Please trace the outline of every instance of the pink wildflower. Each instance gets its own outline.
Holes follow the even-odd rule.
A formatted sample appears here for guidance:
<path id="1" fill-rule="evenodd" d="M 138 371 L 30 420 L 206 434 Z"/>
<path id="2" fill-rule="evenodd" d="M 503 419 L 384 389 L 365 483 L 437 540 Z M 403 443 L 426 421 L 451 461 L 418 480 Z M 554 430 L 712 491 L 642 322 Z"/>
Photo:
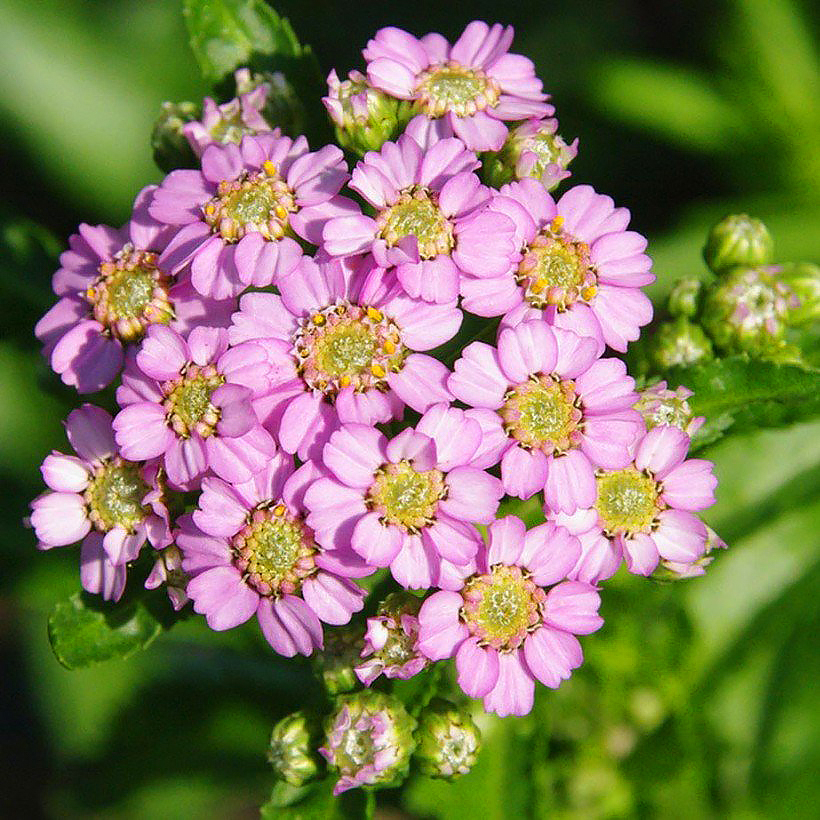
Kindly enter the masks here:
<path id="1" fill-rule="evenodd" d="M 390 27 L 379 30 L 363 52 L 367 65 L 367 77 L 372 86 L 400 99 L 412 101 L 419 114 L 411 126 L 433 130 L 441 137 L 458 136 L 472 151 L 500 150 L 508 133 L 505 121 L 517 121 L 548 116 L 554 112 L 529 59 L 521 55 L 507 53 L 514 37 L 512 27 L 472 21 L 454 45 L 450 45 L 441 34 L 431 33 L 419 39 L 401 29 Z"/>
<path id="2" fill-rule="evenodd" d="M 453 591 L 437 591 L 425 601 L 419 613 L 419 649 L 433 661 L 455 656 L 458 684 L 469 696 L 484 699 L 484 708 L 499 715 L 525 715 L 532 709 L 535 680 L 555 689 L 582 663 L 583 655 L 576 635 L 593 633 L 604 623 L 597 613 L 601 601 L 595 587 L 582 582 L 564 580 L 576 561 L 580 549 L 576 539 L 550 522 L 528 530 L 517 516 L 506 516 L 489 526 L 489 546 L 482 548 L 477 561 L 477 571 Z"/>

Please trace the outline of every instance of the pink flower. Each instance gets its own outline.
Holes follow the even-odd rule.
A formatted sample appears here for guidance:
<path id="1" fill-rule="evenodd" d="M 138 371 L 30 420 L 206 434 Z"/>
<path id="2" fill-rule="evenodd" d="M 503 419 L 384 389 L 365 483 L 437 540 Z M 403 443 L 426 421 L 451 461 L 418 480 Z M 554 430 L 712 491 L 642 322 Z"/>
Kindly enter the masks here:
<path id="1" fill-rule="evenodd" d="M 434 403 L 451 399 L 445 383 L 449 372 L 443 363 L 419 352 L 434 348 L 456 335 L 463 316 L 454 303 L 433 305 L 408 298 L 394 280 L 366 260 L 355 271 L 338 261 L 320 265 L 307 258 L 279 282 L 280 295 L 257 293 L 243 295 L 240 310 L 234 317 L 229 337 L 235 343 L 257 340 L 266 350 L 272 367 L 267 395 L 257 403 L 260 414 L 287 452 L 298 453 L 301 458 L 318 457 L 329 434 L 342 422 L 373 424 L 400 417 L 405 403 L 421 413 Z"/>
<path id="2" fill-rule="evenodd" d="M 114 380 L 123 367 L 123 348 L 141 339 L 146 329 L 154 323 L 168 324 L 181 332 L 188 331 L 196 323 L 204 321 L 213 326 L 227 326 L 234 301 L 217 301 L 201 297 L 187 281 L 176 282 L 158 260 L 173 232 L 151 218 L 147 210 L 155 186 L 149 186 L 138 194 L 131 220 L 121 229 L 83 224 L 69 240 L 70 249 L 60 255 L 61 267 L 53 277 L 53 289 L 60 299 L 36 324 L 35 333 L 43 344 L 43 352 L 64 383 L 83 393 L 97 392 Z"/>
<path id="3" fill-rule="evenodd" d="M 40 470 L 49 489 L 33 501 L 30 520 L 39 541 L 38 548 L 46 550 L 82 541 L 81 562 L 81 579 L 86 590 L 116 601 L 122 593 L 125 583 L 125 564 L 135 559 L 146 539 L 157 549 L 166 546 L 171 540 L 167 513 L 157 481 L 157 470 L 122 458 L 114 441 L 111 416 L 99 407 L 85 403 L 69 415 L 66 422 L 67 435 L 76 455 L 66 455 L 55 451 L 44 460 Z"/>
<path id="4" fill-rule="evenodd" d="M 488 277 L 502 276 L 509 270 L 516 253 L 513 224 L 504 214 L 486 209 L 490 194 L 473 172 L 479 164 L 476 156 L 457 139 L 443 139 L 425 150 L 406 133 L 395 142 L 385 142 L 379 152 L 368 152 L 353 171 L 350 186 L 377 210 L 374 218 L 363 214 L 342 216 L 329 220 L 323 231 L 323 247 L 331 256 L 346 256 L 372 252 L 380 267 L 395 267 L 396 277 L 409 296 L 431 302 L 448 303 L 457 300 L 460 280 L 465 275 Z"/>
<path id="5" fill-rule="evenodd" d="M 389 441 L 374 427 L 348 423 L 332 434 L 323 451 L 323 463 L 332 476 L 318 479 L 306 492 L 305 503 L 310 513 L 306 522 L 315 530 L 317 542 L 342 554 L 352 552 L 370 565 L 390 568 L 394 578 L 406 588 L 458 587 L 464 574 L 468 574 L 481 539 L 470 522 L 489 524 L 493 519 L 503 492 L 500 481 L 474 465 L 482 455 L 482 427 L 472 414 L 440 403 L 427 410 L 415 428 L 407 428 Z"/>
<path id="6" fill-rule="evenodd" d="M 447 384 L 455 397 L 480 410 L 485 420 L 485 440 L 493 442 L 492 452 L 501 463 L 501 475 L 505 493 L 526 499 L 543 489 L 548 508 L 569 513 L 591 505 L 595 499 L 595 469 L 624 467 L 631 462 L 631 447 L 644 429 L 640 414 L 631 408 L 637 398 L 633 379 L 627 375 L 624 363 L 617 359 L 599 359 L 594 339 L 583 339 L 569 331 L 551 327 L 541 320 L 530 320 L 500 331 L 497 349 L 480 341 L 466 347 Z"/>
<path id="7" fill-rule="evenodd" d="M 201 170 L 175 170 L 168 175 L 155 193 L 149 212 L 156 220 L 179 229 L 160 258 L 160 264 L 174 273 L 190 267 L 191 280 L 198 293 L 219 299 L 235 296 L 247 286 L 268 286 L 293 268 L 303 256 L 299 238 L 318 245 L 325 222 L 332 217 L 355 212 L 354 202 L 336 195 L 348 176 L 341 149 L 330 145 L 310 154 L 304 136 L 293 141 L 276 130 L 268 134 L 244 137 L 240 144 L 210 145 L 202 155 Z"/>
<path id="8" fill-rule="evenodd" d="M 171 484 L 182 489 L 192 489 L 209 467 L 218 475 L 231 481 L 248 481 L 276 450 L 273 440 L 260 424 L 252 406 L 253 399 L 267 389 L 268 364 L 264 348 L 250 342 L 228 349 L 227 330 L 199 326 L 192 330 L 187 340 L 168 327 L 157 325 L 150 329 L 138 354 L 128 364 L 116 397 L 122 408 L 113 423 L 116 439 L 124 457 L 134 460 L 161 458 Z"/>
<path id="9" fill-rule="evenodd" d="M 363 52 L 367 65 L 367 77 L 372 86 L 400 99 L 413 101 L 420 123 L 415 127 L 433 129 L 441 137 L 457 136 L 471 149 L 477 151 L 500 150 L 507 135 L 506 121 L 518 121 L 552 115 L 554 108 L 546 102 L 549 96 L 542 92 L 542 83 L 535 75 L 533 63 L 527 57 L 507 53 L 513 39 L 513 29 L 496 24 L 491 27 L 480 21 L 472 21 L 452 47 L 441 34 L 431 33 L 419 39 L 400 29 L 392 27 L 380 29 Z"/>
<path id="10" fill-rule="evenodd" d="M 182 568 L 192 576 L 186 592 L 193 601 L 195 611 L 206 616 L 209 626 L 216 631 L 234 628 L 256 614 L 261 629 L 271 646 L 281 655 L 309 654 L 323 646 L 321 621 L 335 625 L 346 624 L 363 605 L 364 591 L 346 578 L 338 575 L 305 522 L 303 499 L 305 489 L 319 474 L 310 461 L 294 472 L 292 459 L 279 453 L 268 459 L 264 468 L 249 481 L 232 486 L 216 477 L 204 478 L 199 504 L 192 517 L 183 516 L 177 542 L 183 552 Z"/>
<path id="11" fill-rule="evenodd" d="M 477 571 L 454 590 L 436 592 L 425 601 L 419 613 L 419 649 L 433 661 L 455 656 L 458 684 L 469 697 L 483 698 L 484 709 L 502 716 L 528 714 L 533 706 L 535 680 L 556 689 L 584 660 L 577 636 L 598 630 L 604 621 L 597 615 L 600 599 L 595 587 L 583 582 L 564 580 L 576 561 L 580 550 L 577 540 L 562 528 L 548 522 L 528 531 L 517 516 L 506 516 L 489 526 L 489 546 L 482 548 L 477 560 Z"/>
<path id="12" fill-rule="evenodd" d="M 600 469 L 596 475 L 596 499 L 589 509 L 577 511 L 569 516 L 546 513 L 579 537 L 582 548 L 581 556 L 569 577 L 592 582 L 612 577 L 624 559 L 630 573 L 650 576 L 661 560 L 674 566 L 695 564 L 707 550 L 708 529 L 694 513 L 713 505 L 717 478 L 712 474 L 713 462 L 699 459 L 685 459 L 691 442 L 684 432 L 674 426 L 659 426 L 650 430 L 637 444 L 634 462 L 619 470 Z"/>
<path id="13" fill-rule="evenodd" d="M 186 123 L 182 130 L 196 156 L 201 157 L 205 149 L 212 144 L 239 143 L 244 136 L 270 132 L 272 129 L 261 113 L 265 106 L 270 89 L 269 84 L 264 82 L 223 104 L 218 104 L 210 97 L 206 97 L 203 102 L 203 112 L 201 120 Z M 235 74 L 237 89 L 253 83 L 248 69 L 239 69 Z"/>
<path id="14" fill-rule="evenodd" d="M 628 209 L 615 207 L 610 197 L 598 194 L 588 185 L 575 186 L 562 195 L 557 204 L 539 181 L 525 179 L 502 187 L 490 206 L 515 222 L 518 253 L 502 275 L 473 276 L 462 281 L 463 307 L 481 316 L 505 315 L 504 324 L 513 325 L 527 318 L 544 317 L 549 323 L 598 339 L 600 352 L 605 344 L 620 352 L 626 351 L 628 342 L 637 340 L 641 327 L 652 319 L 652 304 L 640 288 L 654 281 L 650 258 L 645 254 L 646 240 L 636 232 L 626 230 L 630 217 Z"/>

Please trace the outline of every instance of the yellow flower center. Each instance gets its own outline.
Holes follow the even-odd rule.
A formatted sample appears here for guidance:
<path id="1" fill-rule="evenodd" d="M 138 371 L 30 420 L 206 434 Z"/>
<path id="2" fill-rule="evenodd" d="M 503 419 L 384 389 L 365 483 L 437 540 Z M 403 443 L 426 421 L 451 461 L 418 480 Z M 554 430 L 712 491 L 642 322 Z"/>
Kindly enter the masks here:
<path id="1" fill-rule="evenodd" d="M 600 517 L 604 531 L 608 536 L 621 535 L 631 535 L 650 532 L 663 505 L 659 500 L 660 492 L 659 486 L 653 477 L 632 467 L 611 471 L 600 470 L 597 475 L 597 499 L 595 507 Z"/>
<path id="2" fill-rule="evenodd" d="M 408 460 L 403 460 L 394 464 L 386 464 L 377 471 L 374 482 L 369 491 L 367 500 L 370 507 L 381 514 L 384 520 L 398 526 L 406 532 L 416 532 L 426 526 L 432 524 L 439 501 L 445 497 L 446 491 L 443 474 L 437 469 L 426 471 L 416 471 Z"/>
<path id="3" fill-rule="evenodd" d="M 84 494 L 85 500 L 89 510 L 89 518 L 99 531 L 106 532 L 116 527 L 120 527 L 129 533 L 133 533 L 137 526 L 142 523 L 147 513 L 147 507 L 143 506 L 142 501 L 149 489 L 140 473 L 138 465 L 118 459 L 98 468 Z"/>
<path id="4" fill-rule="evenodd" d="M 204 366 L 188 365 L 183 375 L 178 379 L 163 386 L 165 397 L 163 405 L 166 410 L 168 423 L 179 436 L 187 438 L 193 431 L 204 437 L 211 436 L 220 417 L 219 409 L 211 402 L 212 393 L 225 382 L 224 377 L 218 373 L 213 365 Z"/>
<path id="5" fill-rule="evenodd" d="M 470 116 L 481 110 L 497 105 L 500 95 L 500 88 L 496 81 L 481 70 L 463 66 L 457 62 L 452 60 L 431 67 L 418 76 L 416 88 L 416 106 L 429 117 L 438 118 L 449 112 L 462 116 Z"/>
<path id="6" fill-rule="evenodd" d="M 409 236 L 416 237 L 419 255 L 423 259 L 430 259 L 440 254 L 447 254 L 453 249 L 455 242 L 452 224 L 440 210 L 436 196 L 425 188 L 413 187 L 402 192 L 397 203 L 387 208 L 378 215 L 377 220 L 378 235 L 386 241 L 388 247 L 392 247 L 401 240 Z"/>

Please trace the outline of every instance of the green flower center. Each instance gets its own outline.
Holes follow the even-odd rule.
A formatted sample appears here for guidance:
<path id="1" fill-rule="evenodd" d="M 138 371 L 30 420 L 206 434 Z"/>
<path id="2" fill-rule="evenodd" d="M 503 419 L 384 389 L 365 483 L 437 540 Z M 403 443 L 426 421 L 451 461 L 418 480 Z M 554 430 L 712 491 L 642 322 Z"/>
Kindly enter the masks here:
<path id="1" fill-rule="evenodd" d="M 224 377 L 218 373 L 213 365 L 201 366 L 189 364 L 180 378 L 163 386 L 166 396 L 164 402 L 168 423 L 180 437 L 189 437 L 193 431 L 204 437 L 211 436 L 220 417 L 219 409 L 211 402 L 212 393 L 225 382 Z"/>
<path id="2" fill-rule="evenodd" d="M 520 646 L 526 637 L 542 620 L 541 607 L 545 600 L 545 593 L 517 566 L 494 565 L 487 575 L 475 576 L 467 582 L 462 593 L 465 602 L 461 612 L 464 621 L 470 631 L 482 645 L 488 645 L 497 650 L 511 650 Z"/>
<path id="3" fill-rule="evenodd" d="M 650 532 L 662 507 L 659 497 L 660 493 L 658 484 L 651 476 L 632 467 L 612 471 L 599 471 L 597 478 L 597 500 L 595 506 L 602 523 L 602 529 L 609 536 Z"/>
<path id="4" fill-rule="evenodd" d="M 289 214 L 298 210 L 293 193 L 285 181 L 281 178 L 275 165 L 268 159 L 260 172 L 246 172 L 234 181 L 224 180 L 219 183 L 217 194 L 203 208 L 204 221 L 228 242 L 236 242 L 248 233 L 257 232 L 270 241 L 282 239 L 289 230 Z"/>
<path id="5" fill-rule="evenodd" d="M 89 509 L 89 516 L 92 522 L 99 531 L 106 532 L 116 527 L 119 527 L 132 534 L 136 528 L 145 518 L 148 508 L 143 506 L 142 501 L 150 489 L 142 478 L 138 466 L 118 459 L 99 468 L 85 491 L 84 497 Z"/>
<path id="6" fill-rule="evenodd" d="M 426 471 L 416 471 L 408 460 L 403 460 L 394 464 L 386 464 L 377 471 L 373 485 L 369 489 L 367 499 L 369 506 L 380 514 L 384 520 L 397 526 L 407 532 L 416 532 L 433 522 L 439 501 L 445 497 L 446 487 L 443 474 L 437 469 Z"/>
<path id="7" fill-rule="evenodd" d="M 239 568 L 247 580 L 260 594 L 267 595 L 293 594 L 299 590 L 304 579 L 315 571 L 314 557 L 317 550 L 312 534 L 306 527 L 301 518 L 290 513 L 284 503 L 278 503 L 273 505 L 264 505 L 253 511 L 244 527 L 233 539 L 234 564 Z"/>
<path id="8" fill-rule="evenodd" d="M 454 60 L 431 67 L 419 75 L 416 88 L 417 93 L 416 106 L 429 117 L 436 118 L 450 112 L 460 116 L 469 116 L 481 110 L 497 105 L 500 95 L 500 88 L 496 81 L 480 70 L 463 66 Z"/>
<path id="9" fill-rule="evenodd" d="M 359 392 L 372 388 L 387 390 L 387 374 L 401 370 L 407 352 L 401 342 L 400 330 L 394 321 L 375 308 L 339 302 L 303 320 L 295 333 L 293 352 L 303 379 L 309 387 L 334 396 L 340 389 L 351 387 Z"/>
<path id="10" fill-rule="evenodd" d="M 578 301 L 591 302 L 597 293 L 596 278 L 589 256 L 589 249 L 586 243 L 568 238 L 561 233 L 562 217 L 556 217 L 549 228 L 542 231 L 525 250 L 515 279 L 524 289 L 525 297 L 530 304 L 539 308 L 555 306 L 561 311 Z"/>
<path id="11" fill-rule="evenodd" d="M 431 259 L 440 254 L 447 254 L 453 249 L 455 242 L 452 224 L 440 210 L 435 195 L 425 188 L 413 187 L 402 192 L 397 203 L 382 211 L 377 218 L 378 235 L 391 247 L 406 237 L 416 237 L 419 255 L 423 259 Z"/>
<path id="12" fill-rule="evenodd" d="M 583 416 L 573 381 L 561 381 L 551 376 L 542 374 L 532 377 L 526 382 L 515 387 L 507 393 L 505 403 L 499 411 L 507 434 L 518 441 L 524 448 L 540 449 L 548 455 L 555 453 L 563 453 L 574 445 Z"/>
<path id="13" fill-rule="evenodd" d="M 155 323 L 167 323 L 175 316 L 167 293 L 172 281 L 156 267 L 156 253 L 134 250 L 132 245 L 127 245 L 110 261 L 103 262 L 99 267 L 100 277 L 86 292 L 85 297 L 92 307 L 94 318 L 114 336 L 124 341 L 135 341 L 141 337 L 148 325 Z"/>

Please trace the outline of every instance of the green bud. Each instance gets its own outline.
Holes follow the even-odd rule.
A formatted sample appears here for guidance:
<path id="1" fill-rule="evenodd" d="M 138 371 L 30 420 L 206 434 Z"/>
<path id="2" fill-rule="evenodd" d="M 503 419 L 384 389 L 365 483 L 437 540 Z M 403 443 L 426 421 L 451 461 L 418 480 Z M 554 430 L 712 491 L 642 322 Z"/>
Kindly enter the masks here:
<path id="1" fill-rule="evenodd" d="M 279 778 L 294 786 L 300 786 L 315 778 L 322 762 L 316 751 L 317 743 L 317 727 L 305 712 L 296 712 L 280 720 L 273 728 L 267 758 Z"/>
<path id="2" fill-rule="evenodd" d="M 788 323 L 795 326 L 799 326 L 809 324 L 820 319 L 820 266 L 808 262 L 788 263 L 778 266 L 780 282 L 792 289 L 797 301 L 789 307 L 787 314 Z"/>
<path id="3" fill-rule="evenodd" d="M 772 260 L 773 248 L 773 240 L 763 222 L 744 214 L 728 216 L 716 224 L 710 231 L 703 253 L 706 263 L 714 272 L 719 274 L 738 266 L 747 266 L 751 267 L 769 264 Z"/>
<path id="4" fill-rule="evenodd" d="M 198 162 L 188 141 L 182 130 L 185 123 L 198 119 L 200 115 L 199 106 L 190 102 L 182 102 L 178 103 L 164 102 L 161 107 L 161 113 L 154 125 L 151 136 L 151 143 L 154 161 L 163 172 L 169 172 L 176 169 L 197 167 Z"/>
<path id="5" fill-rule="evenodd" d="M 684 277 L 676 281 L 668 298 L 668 310 L 671 315 L 691 318 L 697 315 L 702 284 L 700 280 L 695 277 Z"/>
<path id="6" fill-rule="evenodd" d="M 334 628 L 325 632 L 324 650 L 314 654 L 314 667 L 329 694 L 333 696 L 354 690 L 360 685 L 354 667 L 361 662 L 361 654 L 364 644 L 364 626 L 358 623 L 353 623 L 346 626 Z"/>
<path id="7" fill-rule="evenodd" d="M 712 343 L 700 326 L 691 322 L 685 317 L 681 317 L 662 323 L 658 328 L 649 345 L 649 357 L 656 370 L 664 371 L 675 366 L 686 366 L 713 356 Z"/>
<path id="8" fill-rule="evenodd" d="M 481 744 L 481 733 L 469 714 L 450 702 L 436 698 L 423 711 L 420 717 L 416 737 L 418 745 L 415 755 L 415 759 L 421 772 L 431 777 L 453 780 L 468 772 L 476 762 Z"/>
<path id="9" fill-rule="evenodd" d="M 788 311 L 798 303 L 793 291 L 780 280 L 774 268 L 737 268 L 724 274 L 707 289 L 702 314 L 702 324 L 718 348 L 727 353 L 745 352 L 768 355 L 783 347 Z"/>
<path id="10" fill-rule="evenodd" d="M 394 98 L 370 86 L 365 76 L 357 71 L 350 72 L 346 80 L 340 81 L 334 69 L 328 77 L 328 95 L 322 99 L 334 125 L 338 142 L 346 149 L 361 156 L 368 151 L 378 151 L 385 141 L 394 139 L 411 118 L 411 109 L 409 103 Z"/>

